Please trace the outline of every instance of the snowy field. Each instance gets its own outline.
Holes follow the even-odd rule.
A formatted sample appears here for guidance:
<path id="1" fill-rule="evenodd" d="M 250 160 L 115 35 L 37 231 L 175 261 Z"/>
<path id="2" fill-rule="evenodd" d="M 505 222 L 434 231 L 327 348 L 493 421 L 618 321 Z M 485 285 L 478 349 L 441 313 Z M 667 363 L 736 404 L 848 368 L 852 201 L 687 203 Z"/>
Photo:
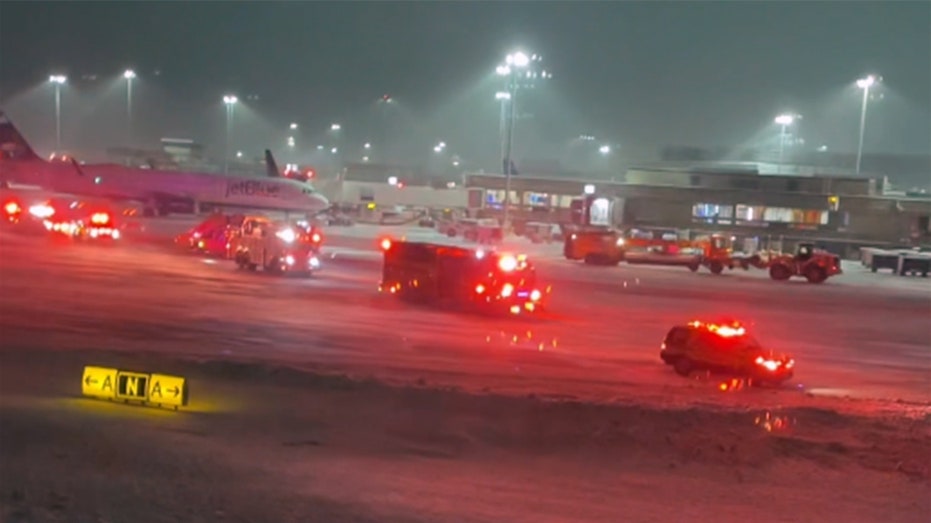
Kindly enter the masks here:
<path id="1" fill-rule="evenodd" d="M 853 264 L 823 285 L 772 282 L 760 271 L 696 275 L 683 268 L 585 266 L 559 259 L 559 246 L 508 245 L 537 259 L 539 276 L 555 287 L 548 313 L 534 319 L 477 317 L 408 306 L 378 294 L 378 236 L 430 237 L 432 230 L 356 226 L 328 229 L 324 270 L 312 279 L 278 278 L 235 270 L 231 263 L 181 254 L 150 242 L 111 247 L 57 244 L 0 231 L 0 517 L 4 521 L 606 521 L 927 521 L 931 510 L 931 326 L 931 285 L 926 279 L 867 273 Z M 720 379 L 679 377 L 658 360 L 658 344 L 673 323 L 722 315 L 741 317 L 763 343 L 796 356 L 797 377 L 780 389 L 719 390 Z M 81 367 L 87 363 L 182 374 L 191 380 L 193 403 L 189 412 L 168 413 L 78 399 Z M 161 224 L 157 234 L 165 238 L 178 233 Z"/>

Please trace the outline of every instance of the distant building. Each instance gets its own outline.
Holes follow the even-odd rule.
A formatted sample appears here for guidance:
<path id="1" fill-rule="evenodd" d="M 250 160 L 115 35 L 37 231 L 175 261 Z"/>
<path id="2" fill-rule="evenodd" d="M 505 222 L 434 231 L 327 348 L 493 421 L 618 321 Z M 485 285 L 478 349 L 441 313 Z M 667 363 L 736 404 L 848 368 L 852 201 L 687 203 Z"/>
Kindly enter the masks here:
<path id="1" fill-rule="evenodd" d="M 549 177 L 512 176 L 510 196 L 515 220 L 563 223 L 570 221 L 572 201 L 589 190 L 600 196 L 615 198 L 623 202 L 622 226 L 660 226 L 711 232 L 725 232 L 744 237 L 776 236 L 787 239 L 818 239 L 844 246 L 860 244 L 931 244 L 931 199 L 886 195 L 883 179 L 843 176 L 822 176 L 758 175 L 745 172 L 714 172 L 709 169 L 630 169 L 622 181 L 586 180 Z M 503 175 L 471 174 L 466 176 L 465 188 L 480 191 L 481 196 L 470 199 L 470 205 L 477 199 L 482 215 L 500 215 L 505 196 L 505 179 Z"/>

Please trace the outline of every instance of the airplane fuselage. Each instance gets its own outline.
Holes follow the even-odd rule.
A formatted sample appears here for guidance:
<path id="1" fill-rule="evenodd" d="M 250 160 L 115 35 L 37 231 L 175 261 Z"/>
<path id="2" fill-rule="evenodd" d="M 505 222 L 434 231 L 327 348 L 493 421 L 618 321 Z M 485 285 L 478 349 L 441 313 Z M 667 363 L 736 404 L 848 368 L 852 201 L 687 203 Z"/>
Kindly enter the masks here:
<path id="1" fill-rule="evenodd" d="M 139 201 L 146 203 L 166 204 L 174 201 L 185 200 L 212 205 L 313 213 L 325 209 L 330 204 L 309 183 L 286 178 L 275 178 L 236 176 L 208 173 L 196 173 L 129 168 L 113 164 L 90 164 L 77 167 L 70 162 L 35 160 L 8 162 L 0 161 L 0 181 L 40 187 L 50 191 L 92 197 Z"/>

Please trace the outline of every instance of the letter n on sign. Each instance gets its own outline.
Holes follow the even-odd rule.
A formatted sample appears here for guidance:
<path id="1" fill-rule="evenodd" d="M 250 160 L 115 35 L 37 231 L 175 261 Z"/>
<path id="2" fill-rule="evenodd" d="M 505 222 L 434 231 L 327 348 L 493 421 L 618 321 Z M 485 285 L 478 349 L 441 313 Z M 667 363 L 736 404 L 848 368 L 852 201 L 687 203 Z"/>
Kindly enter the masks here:
<path id="1" fill-rule="evenodd" d="M 148 387 L 151 375 L 143 373 L 128 372 L 120 371 L 117 375 L 117 380 L 116 399 L 123 400 L 147 401 Z"/>

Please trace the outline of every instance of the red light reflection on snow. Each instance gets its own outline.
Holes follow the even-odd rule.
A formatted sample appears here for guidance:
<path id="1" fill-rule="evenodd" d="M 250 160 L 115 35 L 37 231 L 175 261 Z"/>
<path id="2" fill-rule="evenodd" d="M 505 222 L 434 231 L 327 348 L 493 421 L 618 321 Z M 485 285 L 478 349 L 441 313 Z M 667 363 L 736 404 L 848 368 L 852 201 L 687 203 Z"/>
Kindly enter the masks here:
<path id="1" fill-rule="evenodd" d="M 779 415 L 769 411 L 765 411 L 765 412 L 755 417 L 754 424 L 767 432 L 779 432 L 787 430 L 792 427 L 796 423 L 795 419 L 785 415 Z"/>
<path id="2" fill-rule="evenodd" d="M 489 344 L 505 344 L 509 347 L 530 349 L 540 352 L 545 350 L 557 348 L 559 343 L 557 338 L 548 338 L 536 335 L 531 330 L 527 330 L 521 333 L 508 333 L 504 331 L 500 331 L 485 336 L 485 342 Z"/>
<path id="3" fill-rule="evenodd" d="M 723 392 L 733 392 L 745 389 L 750 387 L 750 383 L 749 380 L 742 378 L 733 378 L 719 383 L 718 389 Z"/>

